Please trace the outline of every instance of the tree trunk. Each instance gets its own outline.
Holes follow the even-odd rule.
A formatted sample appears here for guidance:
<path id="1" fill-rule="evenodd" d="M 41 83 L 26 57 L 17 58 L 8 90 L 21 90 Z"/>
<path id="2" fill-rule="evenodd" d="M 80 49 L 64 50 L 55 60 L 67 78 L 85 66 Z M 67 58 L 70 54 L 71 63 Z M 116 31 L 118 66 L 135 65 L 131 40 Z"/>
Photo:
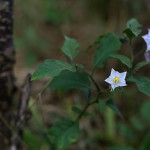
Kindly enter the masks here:
<path id="1" fill-rule="evenodd" d="M 27 108 L 27 105 L 30 93 L 30 77 L 27 78 L 27 81 L 20 91 L 20 95 L 18 99 L 14 99 L 14 93 L 18 93 L 18 89 L 15 84 L 15 78 L 13 73 L 13 69 L 15 61 L 15 53 L 13 41 L 13 0 L 0 0 L 0 150 L 10 149 L 16 150 L 20 150 L 22 148 L 19 148 L 21 144 L 21 139 L 23 127 L 25 122 L 25 112 Z M 18 101 L 18 109 L 14 111 L 13 109 L 14 101 Z"/>

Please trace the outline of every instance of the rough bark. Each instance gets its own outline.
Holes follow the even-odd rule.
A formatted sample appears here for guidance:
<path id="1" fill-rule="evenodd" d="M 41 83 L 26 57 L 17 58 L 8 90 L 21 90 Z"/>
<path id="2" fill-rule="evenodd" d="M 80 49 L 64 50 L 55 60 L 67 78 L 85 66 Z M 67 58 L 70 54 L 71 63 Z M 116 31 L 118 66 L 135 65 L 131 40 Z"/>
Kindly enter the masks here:
<path id="1" fill-rule="evenodd" d="M 26 80 L 27 80 L 21 90 L 19 90 L 21 89 L 16 87 L 14 74 L 13 71 L 15 60 L 15 53 L 13 41 L 13 0 L 0 0 L 0 150 L 10 149 L 13 150 L 20 150 L 21 148 L 21 140 L 23 129 L 26 119 L 26 114 L 27 106 L 30 94 L 30 76 L 28 76 Z M 19 103 L 18 105 L 18 109 L 14 111 L 13 107 L 15 102 L 15 101 Z M 13 97 L 16 93 L 20 93 L 20 95 L 18 99 Z"/>
<path id="2" fill-rule="evenodd" d="M 14 47 L 12 39 L 13 18 L 12 14 L 13 8 L 13 0 L 0 0 L 0 149 L 4 149 L 6 148 L 10 141 L 9 139 L 11 135 L 11 128 L 10 126 L 12 118 L 11 110 L 12 100 L 13 93 L 15 92 L 16 88 L 14 80 L 13 69 L 14 64 L 15 60 L 14 55 Z"/>

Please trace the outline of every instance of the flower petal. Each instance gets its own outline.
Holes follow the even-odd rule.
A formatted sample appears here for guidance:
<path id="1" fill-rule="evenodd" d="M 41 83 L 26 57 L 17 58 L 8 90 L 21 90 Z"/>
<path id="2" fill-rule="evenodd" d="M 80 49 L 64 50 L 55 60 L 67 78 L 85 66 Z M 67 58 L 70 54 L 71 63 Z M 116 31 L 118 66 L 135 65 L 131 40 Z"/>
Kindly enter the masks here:
<path id="1" fill-rule="evenodd" d="M 118 82 L 117 85 L 117 87 L 126 86 L 127 84 L 126 83 Z"/>
<path id="2" fill-rule="evenodd" d="M 126 71 L 121 73 L 120 74 L 117 70 L 116 72 L 112 67 L 111 72 L 110 76 L 105 80 L 105 81 L 111 85 L 112 90 L 114 90 L 116 87 L 125 86 L 127 85 L 125 79 L 127 72 Z M 115 84 L 114 80 L 117 76 L 119 78 L 119 82 L 116 82 Z"/>
<path id="3" fill-rule="evenodd" d="M 148 29 L 148 34 L 150 37 L 150 29 Z"/>
<path id="4" fill-rule="evenodd" d="M 116 77 L 117 71 L 115 71 L 112 67 L 111 72 L 110 76 L 113 78 Z"/>
<path id="5" fill-rule="evenodd" d="M 112 91 L 113 90 L 115 89 L 115 84 L 111 84 Z"/>
<path id="6" fill-rule="evenodd" d="M 105 81 L 110 84 L 114 83 L 113 82 L 113 80 L 111 76 L 109 76 Z"/>
<path id="7" fill-rule="evenodd" d="M 126 71 L 122 73 L 120 73 L 120 80 L 125 80 L 125 79 L 127 72 Z"/>
<path id="8" fill-rule="evenodd" d="M 148 29 L 148 34 L 147 34 L 143 36 L 142 37 L 146 43 L 147 48 L 146 51 L 149 51 L 150 49 L 150 29 Z"/>

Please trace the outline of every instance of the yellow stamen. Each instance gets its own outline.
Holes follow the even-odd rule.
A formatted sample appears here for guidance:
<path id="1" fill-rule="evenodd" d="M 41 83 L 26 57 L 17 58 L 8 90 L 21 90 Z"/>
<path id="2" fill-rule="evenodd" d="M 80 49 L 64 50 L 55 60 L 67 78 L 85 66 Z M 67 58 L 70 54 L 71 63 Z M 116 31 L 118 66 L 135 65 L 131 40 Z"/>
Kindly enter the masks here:
<path id="1" fill-rule="evenodd" d="M 115 77 L 113 80 L 114 83 L 118 83 L 119 81 L 119 77 Z"/>

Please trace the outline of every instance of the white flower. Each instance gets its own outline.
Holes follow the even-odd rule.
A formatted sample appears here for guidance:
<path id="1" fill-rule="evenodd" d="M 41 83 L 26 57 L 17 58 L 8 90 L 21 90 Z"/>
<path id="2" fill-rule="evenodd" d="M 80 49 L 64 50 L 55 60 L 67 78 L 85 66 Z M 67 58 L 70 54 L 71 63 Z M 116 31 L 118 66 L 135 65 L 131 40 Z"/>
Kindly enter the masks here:
<path id="1" fill-rule="evenodd" d="M 111 85 L 112 90 L 113 90 L 117 87 L 126 86 L 127 85 L 125 79 L 127 72 L 120 73 L 117 71 L 115 71 L 112 67 L 111 72 L 110 76 L 105 80 L 105 81 Z"/>
<path id="2" fill-rule="evenodd" d="M 148 29 L 148 34 L 147 34 L 143 36 L 142 37 L 146 43 L 147 48 L 146 51 L 150 51 L 150 29 Z"/>

